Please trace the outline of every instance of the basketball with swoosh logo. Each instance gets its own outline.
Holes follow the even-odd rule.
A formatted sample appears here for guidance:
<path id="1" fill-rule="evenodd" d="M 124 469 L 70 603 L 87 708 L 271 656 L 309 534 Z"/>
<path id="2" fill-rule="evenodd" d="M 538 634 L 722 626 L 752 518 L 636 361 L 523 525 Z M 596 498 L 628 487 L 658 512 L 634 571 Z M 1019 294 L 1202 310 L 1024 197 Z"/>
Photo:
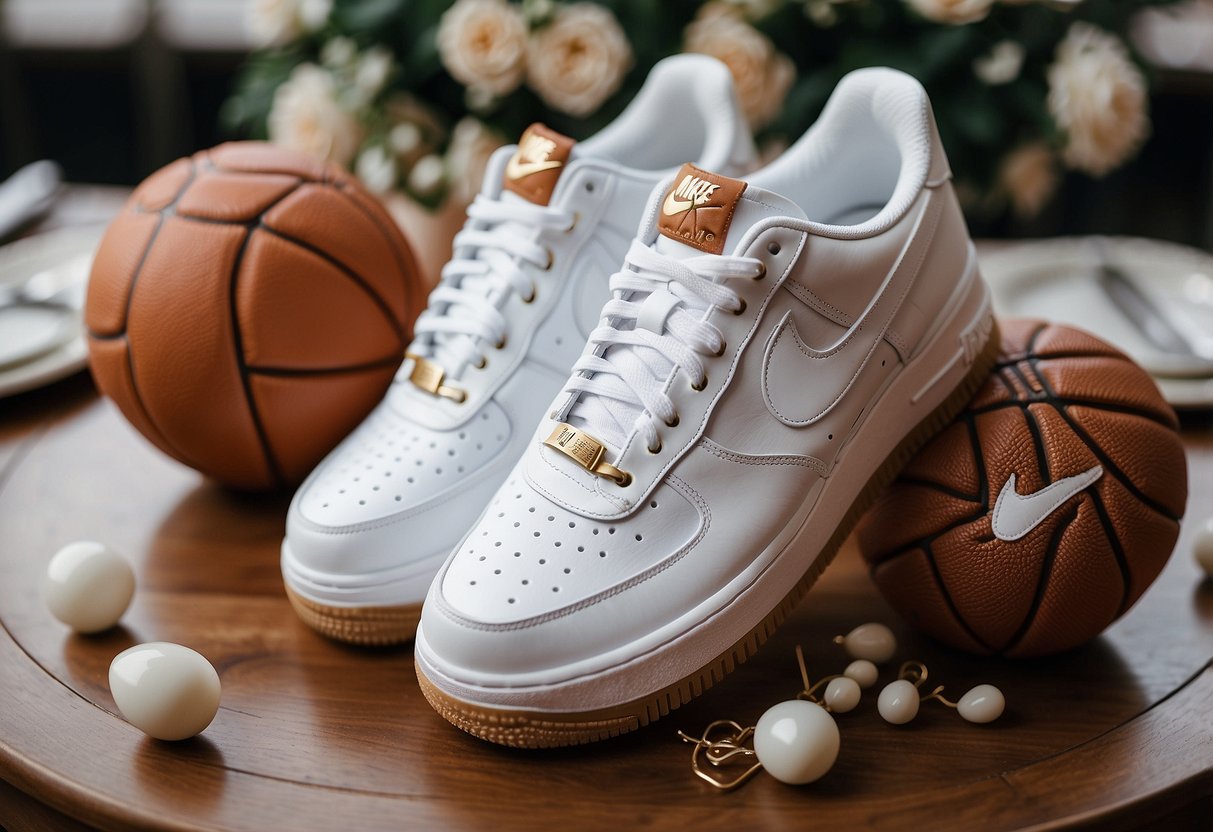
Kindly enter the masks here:
<path id="1" fill-rule="evenodd" d="M 374 407 L 392 381 L 426 294 L 409 246 L 385 210 L 347 172 L 265 143 L 230 143 L 174 162 L 143 181 L 106 232 L 95 259 L 86 304 L 91 369 L 99 387 L 143 435 L 170 456 L 228 485 L 253 491 L 295 485 Z"/>
<path id="2" fill-rule="evenodd" d="M 972 653 L 1027 657 L 1057 653 L 1088 642 L 1126 612 L 1158 576 L 1174 547 L 1187 496 L 1187 469 L 1176 418 L 1147 373 L 1115 348 L 1078 329 L 1027 320 L 1001 321 L 1001 355 L 987 382 L 959 416 L 916 455 L 858 526 L 858 544 L 884 597 L 912 624 L 943 642 Z"/>

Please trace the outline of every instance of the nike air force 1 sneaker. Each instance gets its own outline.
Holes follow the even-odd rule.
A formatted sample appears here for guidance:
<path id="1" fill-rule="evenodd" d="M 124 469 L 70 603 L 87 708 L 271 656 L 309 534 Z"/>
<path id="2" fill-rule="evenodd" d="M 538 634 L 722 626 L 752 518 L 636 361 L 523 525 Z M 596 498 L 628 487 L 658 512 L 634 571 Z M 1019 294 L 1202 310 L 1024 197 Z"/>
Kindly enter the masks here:
<path id="1" fill-rule="evenodd" d="M 825 567 L 862 511 L 913 452 L 961 408 L 992 365 L 997 347 L 990 307 L 924 89 L 908 75 L 871 68 L 845 77 L 815 127 L 777 162 L 741 181 L 688 165 L 654 195 L 585 349 L 522 458 L 439 573 L 428 594 L 415 644 L 416 667 L 424 694 L 444 718 L 483 739 L 514 746 L 556 746 L 594 741 L 641 727 L 702 692 L 754 652 Z"/>
<path id="2" fill-rule="evenodd" d="M 454 244 L 454 253 L 415 328 L 416 338 L 385 401 L 304 481 L 290 507 L 280 563 L 288 595 L 303 620 L 326 635 L 353 643 L 382 644 L 412 639 L 425 594 L 434 575 L 522 454 L 534 425 L 564 383 L 609 294 L 608 278 L 621 261 L 652 188 L 690 156 L 739 174 L 753 166 L 754 150 L 725 65 L 705 56 L 682 56 L 659 62 L 630 106 L 602 132 L 579 144 L 539 124 L 528 129 L 518 144 L 493 155 L 482 187 Z"/>

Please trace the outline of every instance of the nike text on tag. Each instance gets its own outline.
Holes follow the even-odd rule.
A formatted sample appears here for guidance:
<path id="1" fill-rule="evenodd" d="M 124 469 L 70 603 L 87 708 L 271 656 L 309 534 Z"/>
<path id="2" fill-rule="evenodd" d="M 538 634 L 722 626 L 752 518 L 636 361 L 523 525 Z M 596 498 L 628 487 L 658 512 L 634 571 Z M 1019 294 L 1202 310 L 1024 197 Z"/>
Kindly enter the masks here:
<path id="1" fill-rule="evenodd" d="M 568 159 L 575 141 L 548 128 L 542 124 L 536 123 L 527 128 L 520 139 L 516 151 L 507 163 L 504 175 L 504 188 L 536 204 L 548 205 L 561 172 Z"/>
<path id="2" fill-rule="evenodd" d="M 710 173 L 689 164 L 683 164 L 662 204 L 658 226 L 660 233 L 672 239 L 708 253 L 722 255 L 728 230 L 738 201 L 746 187 L 746 182 Z"/>
<path id="3" fill-rule="evenodd" d="M 1016 474 L 1012 473 L 998 495 L 992 515 L 991 525 L 994 536 L 1000 540 L 1007 542 L 1015 541 L 1025 536 L 1038 526 L 1061 505 L 1099 479 L 1103 472 L 1102 466 L 1097 465 L 1079 474 L 1058 480 L 1032 494 L 1022 495 L 1016 491 Z"/>

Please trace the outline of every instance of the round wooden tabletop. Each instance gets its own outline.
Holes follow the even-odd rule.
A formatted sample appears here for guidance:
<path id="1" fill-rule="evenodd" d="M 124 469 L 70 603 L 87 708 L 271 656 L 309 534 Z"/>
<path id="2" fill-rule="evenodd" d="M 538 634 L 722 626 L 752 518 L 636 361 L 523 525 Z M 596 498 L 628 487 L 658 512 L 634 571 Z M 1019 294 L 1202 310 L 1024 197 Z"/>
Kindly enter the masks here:
<path id="1" fill-rule="evenodd" d="M 532 753 L 494 747 L 462 734 L 431 712 L 417 687 L 410 650 L 354 650 L 320 638 L 297 620 L 283 594 L 277 559 L 287 500 L 231 494 L 163 456 L 140 438 L 82 377 L 0 403 L 0 780 L 0 823 L 13 829 L 68 824 L 67 817 L 104 828 L 334 829 L 607 827 L 762 827 L 1007 829 L 1044 824 L 1130 827 L 1161 818 L 1182 826 L 1206 823 L 1213 805 L 1213 583 L 1202 580 L 1189 551 L 1198 523 L 1213 510 L 1213 432 L 1207 424 L 1186 427 L 1192 485 L 1187 521 L 1171 563 L 1137 606 L 1102 638 L 1071 654 L 1031 662 L 979 659 L 948 650 L 910 631 L 880 599 L 850 545 L 797 611 L 756 657 L 698 700 L 631 736 L 576 749 Z M 869 619 L 889 623 L 900 640 L 899 656 L 922 658 L 952 696 L 985 681 L 1004 689 L 1009 708 L 1000 722 L 971 726 L 946 708 L 925 706 L 916 722 L 897 728 L 880 721 L 870 692 L 855 712 L 838 717 L 843 747 L 834 770 L 814 785 L 790 788 L 763 774 L 733 793 L 718 793 L 691 775 L 689 747 L 674 732 L 700 733 L 712 719 L 731 718 L 746 724 L 800 688 L 793 646 L 803 644 L 812 676 L 838 672 L 847 661 L 831 637 Z M 204 735 L 178 744 L 150 740 L 119 717 L 105 681 L 111 657 L 132 644 L 155 640 L 179 641 L 207 655 L 221 674 L 224 703 Z M 74 636 L 48 614 L 39 595 L 45 561 L 62 545 L 76 539 L 102 539 L 129 555 L 136 565 L 139 590 L 121 626 L 97 637 Z"/>

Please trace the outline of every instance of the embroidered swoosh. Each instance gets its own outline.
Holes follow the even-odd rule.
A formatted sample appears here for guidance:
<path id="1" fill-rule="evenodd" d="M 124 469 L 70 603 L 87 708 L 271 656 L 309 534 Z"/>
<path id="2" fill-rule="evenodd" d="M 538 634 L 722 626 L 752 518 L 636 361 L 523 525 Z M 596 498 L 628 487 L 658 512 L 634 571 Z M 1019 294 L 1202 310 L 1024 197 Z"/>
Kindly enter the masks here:
<path id="1" fill-rule="evenodd" d="M 1085 472 L 1058 480 L 1032 494 L 1022 495 L 1016 491 L 1016 474 L 1012 472 L 998 495 L 992 515 L 992 531 L 997 539 L 1008 542 L 1017 540 L 1025 536 L 1038 526 L 1065 502 L 1098 480 L 1103 472 L 1102 466 L 1097 465 Z"/>

